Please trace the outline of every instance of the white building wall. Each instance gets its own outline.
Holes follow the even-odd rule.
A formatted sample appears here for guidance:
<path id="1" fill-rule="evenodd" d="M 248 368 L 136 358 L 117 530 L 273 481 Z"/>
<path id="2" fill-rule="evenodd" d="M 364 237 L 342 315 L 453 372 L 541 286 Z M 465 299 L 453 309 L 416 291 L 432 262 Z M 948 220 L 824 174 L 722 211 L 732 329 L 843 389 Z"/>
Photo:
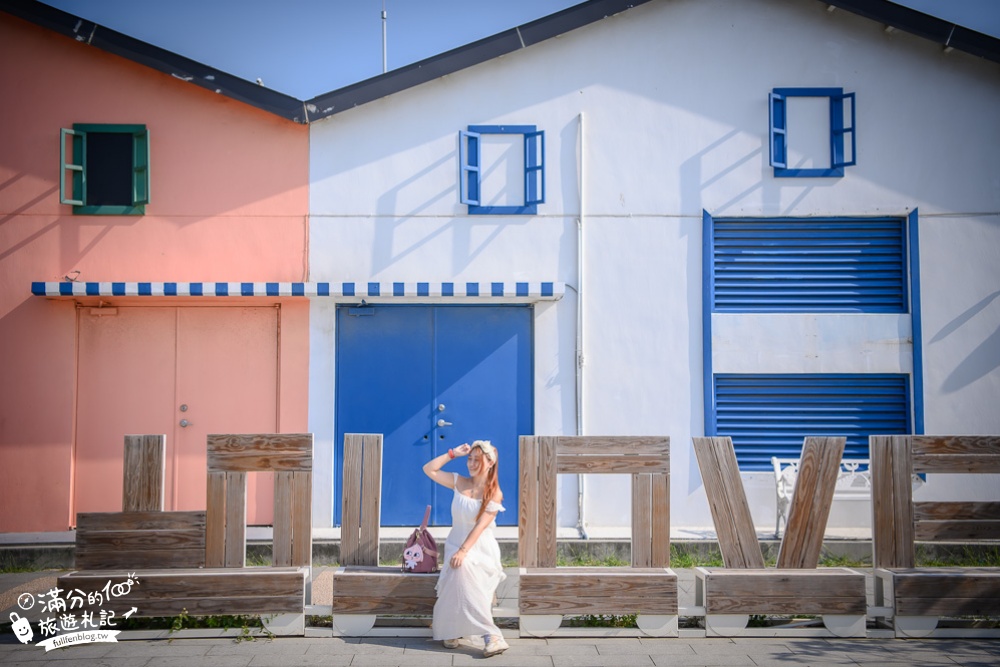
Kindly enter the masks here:
<path id="1" fill-rule="evenodd" d="M 957 52 L 943 53 L 938 46 L 847 13 L 795 0 L 675 0 L 644 5 L 560 37 L 331 117 L 311 125 L 311 281 L 554 280 L 568 284 L 564 299 L 535 309 L 535 433 L 575 432 L 577 293 L 584 307 L 583 432 L 591 434 L 669 434 L 672 441 L 672 525 L 678 529 L 712 525 L 689 439 L 703 433 L 701 211 L 717 216 L 905 215 L 919 208 L 926 432 L 1000 433 L 1000 176 L 995 155 L 1000 144 L 1000 66 Z M 743 315 L 713 316 L 715 371 L 912 372 L 912 334 L 910 316 L 776 315 L 749 323 Z M 857 94 L 857 164 L 842 178 L 775 179 L 767 162 L 768 91 L 782 87 L 840 87 Z M 536 216 L 468 216 L 458 194 L 458 132 L 472 124 L 533 124 L 546 132 L 547 199 Z M 312 310 L 311 426 L 319 439 L 332 438 L 334 308 L 316 301 Z M 586 480 L 585 520 L 591 535 L 628 526 L 630 513 L 624 478 Z M 762 530 L 774 524 L 773 484 L 766 474 L 747 476 L 755 519 Z M 569 479 L 560 494 L 559 525 L 576 525 L 576 481 Z M 582 220 L 584 246 L 582 279 L 578 264 L 578 220 Z M 850 507 L 843 525 L 858 525 L 857 506 Z M 956 484 L 932 479 L 923 492 Z"/>

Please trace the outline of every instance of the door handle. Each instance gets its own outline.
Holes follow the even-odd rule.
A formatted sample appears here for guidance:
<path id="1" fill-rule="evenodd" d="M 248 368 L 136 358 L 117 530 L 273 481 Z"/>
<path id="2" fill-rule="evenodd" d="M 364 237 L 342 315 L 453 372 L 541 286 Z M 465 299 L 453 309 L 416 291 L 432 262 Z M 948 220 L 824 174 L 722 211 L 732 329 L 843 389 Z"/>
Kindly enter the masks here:
<path id="1" fill-rule="evenodd" d="M 437 421 L 437 426 L 440 427 L 450 426 L 453 425 L 452 423 L 447 421 L 442 418 Z"/>
<path id="2" fill-rule="evenodd" d="M 185 419 L 181 419 L 183 420 L 180 420 L 179 425 L 183 428 L 185 428 L 191 425 L 192 425 L 192 423 Z"/>

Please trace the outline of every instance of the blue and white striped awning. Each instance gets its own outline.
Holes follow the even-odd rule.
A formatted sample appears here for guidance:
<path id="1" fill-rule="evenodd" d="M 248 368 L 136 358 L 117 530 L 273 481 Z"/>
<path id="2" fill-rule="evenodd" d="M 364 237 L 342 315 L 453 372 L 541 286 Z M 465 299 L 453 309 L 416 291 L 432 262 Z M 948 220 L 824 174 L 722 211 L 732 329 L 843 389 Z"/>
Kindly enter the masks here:
<path id="1" fill-rule="evenodd" d="M 559 300 L 564 294 L 565 284 L 558 282 L 79 282 L 63 281 L 59 282 L 33 282 L 31 289 L 34 296 L 59 297 L 318 297 L 380 299 L 469 298 L 496 298 L 530 300 Z"/>

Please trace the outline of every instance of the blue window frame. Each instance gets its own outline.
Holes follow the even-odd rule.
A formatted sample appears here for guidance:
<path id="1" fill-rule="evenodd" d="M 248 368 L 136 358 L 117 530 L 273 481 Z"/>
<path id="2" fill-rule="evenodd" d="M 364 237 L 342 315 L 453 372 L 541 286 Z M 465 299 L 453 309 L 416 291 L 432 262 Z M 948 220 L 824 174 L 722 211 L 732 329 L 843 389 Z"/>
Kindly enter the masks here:
<path id="1" fill-rule="evenodd" d="M 771 470 L 771 456 L 794 458 L 798 456 L 805 436 L 847 436 L 844 458 L 849 459 L 868 458 L 868 435 L 911 433 L 909 376 L 901 374 L 716 374 L 713 379 L 713 406 L 706 424 L 707 435 L 728 436 L 732 438 L 740 469 L 748 471 Z"/>
<path id="2" fill-rule="evenodd" d="M 545 152 L 544 131 L 538 131 L 535 125 L 469 125 L 468 130 L 459 132 L 460 184 L 460 202 L 468 206 L 468 214 L 521 215 L 537 214 L 537 205 L 545 202 L 545 191 L 544 156 Z M 484 205 L 482 201 L 482 135 L 501 134 L 523 135 L 524 160 L 523 171 L 524 200 L 521 204 L 500 206 Z"/>
<path id="3" fill-rule="evenodd" d="M 715 218 L 706 214 L 705 242 L 710 275 L 706 276 L 712 312 L 839 312 L 908 313 L 906 220 L 902 218 Z"/>
<path id="4" fill-rule="evenodd" d="M 855 93 L 844 93 L 842 88 L 775 88 L 769 95 L 769 163 L 773 168 L 775 177 L 843 177 L 845 167 L 856 165 Z M 788 162 L 789 137 L 788 132 L 788 98 L 809 97 L 829 98 L 830 156 L 829 167 L 813 168 L 790 168 Z"/>

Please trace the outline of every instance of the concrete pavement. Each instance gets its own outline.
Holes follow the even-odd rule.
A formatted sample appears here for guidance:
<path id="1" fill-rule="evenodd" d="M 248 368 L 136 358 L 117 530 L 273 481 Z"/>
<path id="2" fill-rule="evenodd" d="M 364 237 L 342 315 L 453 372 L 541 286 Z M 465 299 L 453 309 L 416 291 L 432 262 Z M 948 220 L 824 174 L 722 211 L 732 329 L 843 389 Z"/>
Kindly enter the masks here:
<path id="1" fill-rule="evenodd" d="M 340 666 L 482 665 L 531 667 L 644 666 L 798 666 L 919 667 L 944 666 L 1000 666 L 1000 639 L 947 639 L 901 640 L 897 639 L 753 638 L 724 639 L 697 637 L 659 639 L 630 637 L 563 637 L 543 639 L 517 638 L 517 630 L 505 630 L 511 648 L 503 654 L 484 660 L 479 647 L 465 645 L 450 651 L 426 637 L 344 639 L 331 637 L 258 638 L 254 641 L 237 641 L 233 638 L 125 639 L 116 643 L 88 644 L 47 651 L 35 642 L 22 646 L 8 628 L 0 632 L 0 667 L 15 665 L 92 666 L 188 667 L 194 665 L 212 667 L 305 666 L 309 665 Z M 0 625 L 6 626 L 21 592 L 41 593 L 55 585 L 56 571 L 0 575 Z M 498 617 L 516 614 L 516 576 L 511 576 L 499 591 Z M 682 604 L 690 604 L 693 575 L 690 570 L 678 570 Z M 328 594 L 323 587 L 328 576 L 320 570 L 314 576 L 313 599 L 320 604 Z"/>

